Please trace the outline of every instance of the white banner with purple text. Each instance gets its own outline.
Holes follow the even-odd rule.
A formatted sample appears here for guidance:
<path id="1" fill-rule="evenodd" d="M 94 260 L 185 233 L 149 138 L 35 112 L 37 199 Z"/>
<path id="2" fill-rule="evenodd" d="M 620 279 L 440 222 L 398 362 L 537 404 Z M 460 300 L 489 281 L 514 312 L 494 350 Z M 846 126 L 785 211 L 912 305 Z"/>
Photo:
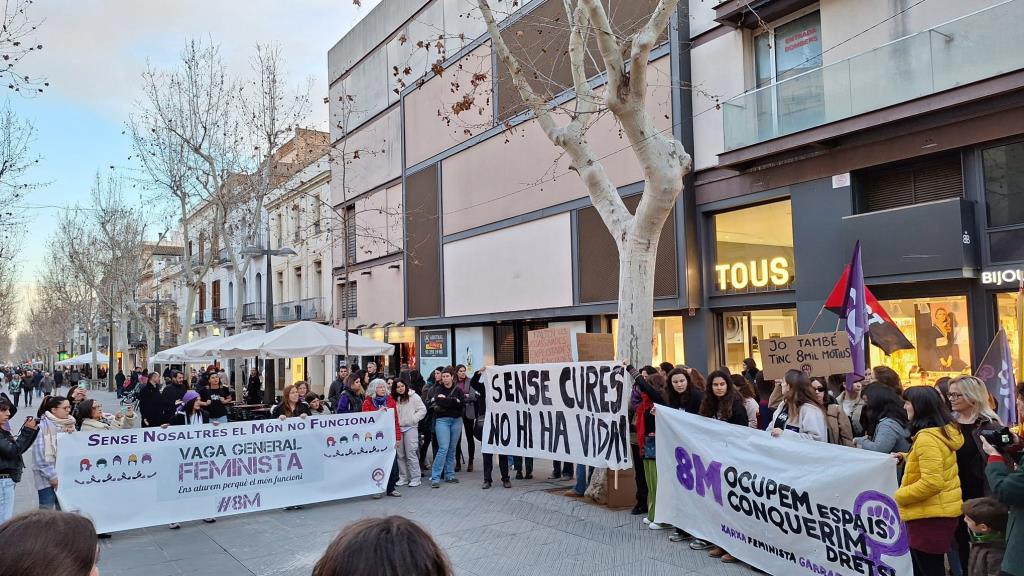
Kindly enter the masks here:
<path id="1" fill-rule="evenodd" d="M 906 529 L 892 496 L 897 488 L 895 460 L 890 455 L 798 438 L 773 438 L 768 432 L 660 407 L 656 412 L 656 450 L 658 475 L 655 521 L 679 527 L 726 550 L 731 555 L 772 575 L 905 576 L 913 573 Z"/>
<path id="2" fill-rule="evenodd" d="M 110 532 L 361 496 L 385 491 L 395 455 L 395 419 L 391 410 L 276 420 L 256 420 L 223 425 L 185 426 L 134 429 L 101 433 L 79 432 L 59 436 L 58 442 L 58 499 L 64 511 L 77 511 L 92 519 L 99 533 Z"/>

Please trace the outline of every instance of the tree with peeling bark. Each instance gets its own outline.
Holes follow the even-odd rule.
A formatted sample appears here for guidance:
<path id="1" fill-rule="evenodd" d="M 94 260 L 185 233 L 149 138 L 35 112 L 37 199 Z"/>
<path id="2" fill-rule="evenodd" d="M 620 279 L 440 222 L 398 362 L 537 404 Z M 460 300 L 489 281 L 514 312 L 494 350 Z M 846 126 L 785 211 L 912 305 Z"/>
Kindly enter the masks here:
<path id="1" fill-rule="evenodd" d="M 685 178 L 692 168 L 691 158 L 682 144 L 669 133 L 658 131 L 646 108 L 650 55 L 675 13 L 679 0 L 661 0 L 638 31 L 622 39 L 614 31 L 602 0 L 563 0 L 569 33 L 567 54 L 570 62 L 575 100 L 572 108 L 555 107 L 532 85 L 535 81 L 507 44 L 488 0 L 476 0 L 500 63 L 507 69 L 519 94 L 552 144 L 565 152 L 571 160 L 571 167 L 584 182 L 594 206 L 615 241 L 619 258 L 618 321 L 618 355 L 638 365 L 648 364 L 652 356 L 654 285 L 656 255 L 661 231 L 683 188 Z M 634 214 L 628 210 L 599 158 L 588 143 L 588 131 L 601 112 L 612 112 L 644 173 L 644 191 Z M 592 58 L 602 63 L 606 79 L 603 89 L 595 88 L 587 75 L 587 63 Z M 591 39 L 595 40 L 598 55 L 590 54 L 589 45 Z"/>

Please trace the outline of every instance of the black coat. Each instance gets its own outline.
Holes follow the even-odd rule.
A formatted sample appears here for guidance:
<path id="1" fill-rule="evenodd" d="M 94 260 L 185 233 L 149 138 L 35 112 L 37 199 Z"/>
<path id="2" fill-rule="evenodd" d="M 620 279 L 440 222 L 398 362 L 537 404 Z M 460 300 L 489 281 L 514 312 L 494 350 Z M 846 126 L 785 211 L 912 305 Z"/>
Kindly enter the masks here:
<path id="1" fill-rule="evenodd" d="M 427 404 L 433 408 L 435 418 L 444 418 L 448 417 L 461 419 L 464 415 L 464 408 L 466 400 L 465 394 L 458 386 L 454 385 L 449 389 L 445 388 L 443 384 L 437 384 L 431 391 Z M 442 394 L 445 398 L 437 398 Z"/>
<path id="2" fill-rule="evenodd" d="M 165 386 L 161 392 L 161 396 L 164 418 L 164 422 L 170 422 L 171 417 L 173 416 L 177 408 L 176 403 L 182 399 L 188 389 L 184 384 L 179 386 L 172 383 Z"/>
<path id="3" fill-rule="evenodd" d="M 20 482 L 24 465 L 22 454 L 31 448 L 39 429 L 30 429 L 23 427 L 18 437 L 14 438 L 10 432 L 0 428 L 0 473 L 9 474 L 14 482 Z"/>
<path id="4" fill-rule="evenodd" d="M 152 427 L 161 425 L 167 422 L 161 393 L 153 383 L 148 383 L 141 388 L 138 396 L 139 406 L 139 410 L 142 420 L 143 427 Z"/>

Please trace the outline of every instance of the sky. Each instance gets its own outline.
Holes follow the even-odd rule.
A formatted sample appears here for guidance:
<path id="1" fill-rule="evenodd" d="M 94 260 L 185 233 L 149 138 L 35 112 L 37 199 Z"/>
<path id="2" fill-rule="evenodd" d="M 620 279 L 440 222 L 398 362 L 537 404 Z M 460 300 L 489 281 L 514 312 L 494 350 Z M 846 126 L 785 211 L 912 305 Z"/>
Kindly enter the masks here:
<path id="1" fill-rule="evenodd" d="M 41 157 L 39 165 L 28 174 L 25 180 L 47 184 L 28 195 L 20 219 L 26 228 L 19 257 L 23 293 L 31 290 L 32 281 L 42 269 L 46 239 L 54 232 L 60 206 L 88 205 L 90 186 L 98 171 L 138 168 L 132 161 L 131 141 L 124 126 L 140 97 L 141 75 L 148 63 L 157 68 L 172 67 L 186 41 L 193 38 L 211 40 L 219 46 L 230 73 L 246 74 L 257 44 L 277 43 L 281 48 L 291 85 L 298 87 L 311 78 L 313 82 L 309 126 L 326 130 L 327 120 L 327 51 L 381 0 L 363 0 L 358 8 L 351 0 L 36 0 L 31 9 L 33 17 L 41 21 L 36 41 L 45 48 L 23 61 L 23 73 L 45 77 L 51 86 L 34 99 L 12 93 L 5 96 L 17 115 L 33 124 L 37 133 L 32 150 Z"/>

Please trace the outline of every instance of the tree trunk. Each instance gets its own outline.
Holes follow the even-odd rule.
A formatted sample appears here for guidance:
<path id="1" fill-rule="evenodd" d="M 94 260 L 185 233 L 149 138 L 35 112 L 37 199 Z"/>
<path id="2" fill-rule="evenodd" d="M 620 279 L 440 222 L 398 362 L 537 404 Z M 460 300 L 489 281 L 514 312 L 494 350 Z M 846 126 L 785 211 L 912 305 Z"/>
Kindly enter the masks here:
<path id="1" fill-rule="evenodd" d="M 236 275 L 234 286 L 235 293 L 234 318 L 234 324 L 235 334 L 241 333 L 243 326 L 244 300 L 243 282 L 246 272 Z M 235 382 L 235 398 L 240 399 L 244 397 L 246 377 L 244 368 L 244 364 L 241 359 L 234 359 L 235 366 L 234 370 Z M 230 386 L 230 383 L 223 384 Z"/>
<path id="2" fill-rule="evenodd" d="M 650 364 L 652 358 L 654 279 L 655 262 L 657 251 L 658 235 L 651 238 L 649 233 L 630 231 L 620 245 L 619 250 L 620 267 L 618 311 L 618 357 L 629 361 L 638 367 Z"/>

